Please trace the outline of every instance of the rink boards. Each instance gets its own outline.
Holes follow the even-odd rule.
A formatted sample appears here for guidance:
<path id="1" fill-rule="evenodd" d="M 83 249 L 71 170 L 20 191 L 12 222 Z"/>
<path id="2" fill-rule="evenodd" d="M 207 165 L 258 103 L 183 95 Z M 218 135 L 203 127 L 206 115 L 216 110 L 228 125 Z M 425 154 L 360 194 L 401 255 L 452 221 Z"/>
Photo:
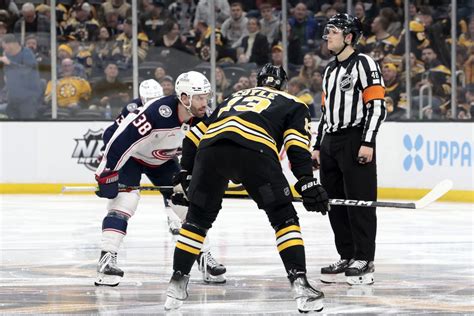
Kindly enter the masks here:
<path id="1" fill-rule="evenodd" d="M 474 123 L 453 122 L 441 123 L 401 123 L 387 122 L 382 125 L 377 141 L 379 198 L 417 199 L 442 180 L 448 178 L 454 181 L 454 189 L 443 198 L 447 201 L 474 202 L 474 139 Z M 63 185 L 82 185 L 94 183 L 94 171 L 97 166 L 97 157 L 103 144 L 101 138 L 102 132 L 111 123 L 105 122 L 1 122 L 0 126 L 0 137 L 2 144 L 2 153 L 0 157 L 0 193 L 58 193 Z M 290 182 L 296 182 L 290 171 L 286 155 L 282 153 L 282 166 Z M 315 121 L 313 131 L 317 130 Z"/>

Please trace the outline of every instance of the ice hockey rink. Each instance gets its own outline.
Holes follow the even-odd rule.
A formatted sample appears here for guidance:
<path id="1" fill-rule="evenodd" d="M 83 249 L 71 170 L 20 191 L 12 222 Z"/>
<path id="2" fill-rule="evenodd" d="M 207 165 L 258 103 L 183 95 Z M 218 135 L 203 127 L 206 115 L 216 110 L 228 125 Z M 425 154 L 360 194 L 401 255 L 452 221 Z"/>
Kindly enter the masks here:
<path id="1" fill-rule="evenodd" d="M 90 314 L 111 315 L 164 314 L 165 290 L 171 274 L 174 245 L 168 230 L 161 195 L 144 195 L 135 216 L 129 222 L 128 234 L 119 255 L 118 264 L 126 272 L 122 283 L 116 287 L 97 287 L 93 285 L 98 257 L 102 218 L 105 214 L 105 201 L 92 195 L 2 195 L 0 216 L 1 228 L 0 314 Z M 474 314 L 473 205 L 438 202 L 423 210 L 378 209 L 378 225 L 375 284 L 371 286 L 326 285 L 319 282 L 319 269 L 338 258 L 333 243 L 333 237 L 327 217 L 305 211 L 301 205 L 295 204 L 299 214 L 307 255 L 308 275 L 314 285 L 326 294 L 324 314 Z M 274 233 L 263 211 L 257 209 L 253 201 L 242 199 L 225 199 L 223 209 L 210 233 L 213 255 L 227 267 L 227 284 L 218 286 L 203 285 L 196 267 L 192 271 L 188 299 L 180 311 L 168 315 L 285 315 L 298 314 L 275 244 Z"/>

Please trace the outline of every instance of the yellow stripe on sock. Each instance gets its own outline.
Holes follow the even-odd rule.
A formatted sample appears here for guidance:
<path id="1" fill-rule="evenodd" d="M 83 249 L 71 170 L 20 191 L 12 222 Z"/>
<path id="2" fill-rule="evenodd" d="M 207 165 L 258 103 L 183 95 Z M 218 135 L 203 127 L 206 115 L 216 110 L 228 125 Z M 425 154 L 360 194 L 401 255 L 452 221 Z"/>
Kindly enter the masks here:
<path id="1" fill-rule="evenodd" d="M 201 236 L 197 234 L 187 230 L 183 228 L 181 228 L 180 233 L 182 235 L 196 240 L 201 242 L 202 244 L 204 241 L 205 237 Z"/>
<path id="2" fill-rule="evenodd" d="M 277 247 L 279 252 L 280 252 L 290 247 L 299 245 L 304 246 L 304 243 L 302 239 L 294 239 L 285 242 L 279 246 Z"/>
<path id="3" fill-rule="evenodd" d="M 188 246 L 179 242 L 176 243 L 176 248 L 178 248 L 184 251 L 197 255 L 199 255 L 200 251 L 199 249 L 195 249 L 195 248 Z"/>
<path id="4" fill-rule="evenodd" d="M 277 238 L 286 233 L 289 231 L 296 231 L 300 232 L 301 230 L 299 226 L 295 225 L 291 225 L 276 232 L 276 236 Z"/>

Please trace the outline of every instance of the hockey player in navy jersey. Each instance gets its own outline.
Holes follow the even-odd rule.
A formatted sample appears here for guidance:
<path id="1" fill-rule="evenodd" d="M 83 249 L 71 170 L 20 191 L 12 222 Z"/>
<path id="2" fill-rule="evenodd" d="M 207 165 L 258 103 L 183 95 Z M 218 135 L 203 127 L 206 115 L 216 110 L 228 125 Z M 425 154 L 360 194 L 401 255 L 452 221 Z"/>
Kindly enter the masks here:
<path id="1" fill-rule="evenodd" d="M 176 158 L 177 153 L 182 144 L 186 131 L 206 117 L 208 103 L 211 93 L 210 82 L 201 74 L 194 71 L 181 74 L 177 79 L 175 85 L 177 95 L 162 96 L 161 86 L 155 86 L 155 94 L 151 93 L 147 96 L 141 95 L 142 106 L 128 105 L 117 120 L 104 134 L 105 150 L 100 164 L 96 172 L 96 178 L 99 188 L 96 195 L 108 199 L 107 214 L 103 221 L 101 253 L 97 269 L 98 275 L 94 285 L 102 285 L 117 286 L 125 273 L 117 266 L 117 252 L 127 231 L 128 220 L 135 213 L 140 197 L 138 190 L 119 192 L 119 185 L 130 186 L 140 186 L 141 175 L 145 174 L 155 186 L 171 186 L 173 174 L 179 172 L 179 165 Z M 198 260 L 204 281 L 208 283 L 224 283 L 225 267 L 217 262 L 211 255 L 208 247 L 200 253 Z M 188 209 L 175 207 L 176 214 L 184 220 Z"/>

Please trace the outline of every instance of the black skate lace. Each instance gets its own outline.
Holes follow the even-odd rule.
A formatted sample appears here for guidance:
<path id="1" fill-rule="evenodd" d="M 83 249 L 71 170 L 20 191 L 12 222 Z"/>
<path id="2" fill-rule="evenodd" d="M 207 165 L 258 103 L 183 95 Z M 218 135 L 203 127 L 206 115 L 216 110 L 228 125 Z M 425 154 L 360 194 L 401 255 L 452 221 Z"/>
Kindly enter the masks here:
<path id="1" fill-rule="evenodd" d="M 331 268 L 336 268 L 342 264 L 347 260 L 343 259 L 340 259 L 340 260 L 330 265 Z"/>
<path id="2" fill-rule="evenodd" d="M 358 260 L 354 261 L 352 265 L 351 264 L 350 268 L 354 268 L 359 269 L 359 270 L 363 268 L 367 265 L 368 261 L 361 260 Z"/>

